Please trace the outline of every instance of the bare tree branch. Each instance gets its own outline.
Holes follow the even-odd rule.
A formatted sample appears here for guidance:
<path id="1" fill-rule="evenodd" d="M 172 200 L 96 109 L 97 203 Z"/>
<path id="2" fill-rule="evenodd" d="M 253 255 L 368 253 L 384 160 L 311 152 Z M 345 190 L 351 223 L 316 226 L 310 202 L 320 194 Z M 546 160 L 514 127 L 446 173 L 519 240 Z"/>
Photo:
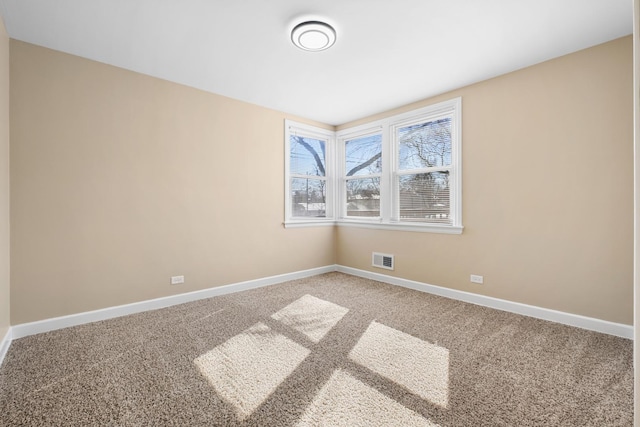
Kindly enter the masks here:
<path id="1" fill-rule="evenodd" d="M 304 141 L 305 140 L 301 137 L 296 136 L 295 138 L 296 142 L 297 142 L 301 145 L 310 153 L 311 153 L 315 160 L 318 168 L 322 176 L 326 176 L 324 165 L 323 167 L 322 160 L 316 151 L 311 145 Z"/>
<path id="2" fill-rule="evenodd" d="M 373 163 L 380 158 L 381 158 L 381 153 L 378 153 L 365 162 L 353 168 L 348 172 L 347 172 L 346 176 L 352 176 L 359 171 L 367 167 Z"/>

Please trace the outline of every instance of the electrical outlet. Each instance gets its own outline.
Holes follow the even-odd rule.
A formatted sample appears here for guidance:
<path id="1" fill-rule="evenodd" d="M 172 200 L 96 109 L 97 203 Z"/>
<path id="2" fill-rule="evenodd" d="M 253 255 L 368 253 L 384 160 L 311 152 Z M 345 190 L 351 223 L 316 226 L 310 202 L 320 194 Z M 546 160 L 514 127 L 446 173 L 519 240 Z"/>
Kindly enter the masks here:
<path id="1" fill-rule="evenodd" d="M 185 282 L 184 276 L 172 276 L 171 279 L 171 283 L 172 285 L 181 284 Z"/>
<path id="2" fill-rule="evenodd" d="M 483 284 L 483 276 L 477 275 L 471 275 L 470 278 L 470 280 L 472 283 Z"/>

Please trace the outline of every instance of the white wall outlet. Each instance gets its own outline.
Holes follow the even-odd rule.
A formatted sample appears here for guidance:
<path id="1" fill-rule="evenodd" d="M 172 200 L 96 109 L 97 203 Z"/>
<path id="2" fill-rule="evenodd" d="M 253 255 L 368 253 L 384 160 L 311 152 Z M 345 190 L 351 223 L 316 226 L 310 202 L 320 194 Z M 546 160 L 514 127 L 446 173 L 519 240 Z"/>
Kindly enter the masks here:
<path id="1" fill-rule="evenodd" d="M 470 280 L 472 283 L 483 284 L 483 276 L 479 275 L 471 275 L 470 278 Z"/>
<path id="2" fill-rule="evenodd" d="M 185 282 L 184 276 L 180 275 L 182 276 L 172 276 L 171 279 L 171 283 L 172 285 L 181 284 Z"/>

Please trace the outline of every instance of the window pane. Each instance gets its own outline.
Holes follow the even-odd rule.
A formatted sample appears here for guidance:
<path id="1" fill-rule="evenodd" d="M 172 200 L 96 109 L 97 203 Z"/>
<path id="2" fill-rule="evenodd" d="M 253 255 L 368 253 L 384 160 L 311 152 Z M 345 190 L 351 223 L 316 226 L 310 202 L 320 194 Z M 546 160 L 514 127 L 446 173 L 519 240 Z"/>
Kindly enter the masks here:
<path id="1" fill-rule="evenodd" d="M 345 147 L 346 169 L 346 176 L 371 175 L 381 173 L 382 135 L 379 134 L 360 138 L 352 140 L 346 142 Z"/>
<path id="2" fill-rule="evenodd" d="M 294 174 L 314 176 L 325 176 L 325 141 L 311 138 L 291 135 L 290 140 L 290 173 Z"/>
<path id="3" fill-rule="evenodd" d="M 406 221 L 419 221 L 423 222 L 451 224 L 450 209 L 450 200 L 449 171 L 399 176 L 399 187 L 400 219 Z"/>
<path id="4" fill-rule="evenodd" d="M 347 216 L 370 217 L 376 217 L 380 216 L 380 178 L 366 178 L 364 179 L 354 179 L 348 180 L 346 184 L 347 210 Z"/>
<path id="5" fill-rule="evenodd" d="M 451 118 L 440 119 L 442 120 L 431 121 L 398 129 L 399 153 L 399 166 L 400 170 L 406 170 L 430 167 L 448 166 L 451 165 Z"/>
<path id="6" fill-rule="evenodd" d="M 292 216 L 297 217 L 326 217 L 326 181 L 317 179 L 304 179 L 294 178 L 291 180 Z"/>

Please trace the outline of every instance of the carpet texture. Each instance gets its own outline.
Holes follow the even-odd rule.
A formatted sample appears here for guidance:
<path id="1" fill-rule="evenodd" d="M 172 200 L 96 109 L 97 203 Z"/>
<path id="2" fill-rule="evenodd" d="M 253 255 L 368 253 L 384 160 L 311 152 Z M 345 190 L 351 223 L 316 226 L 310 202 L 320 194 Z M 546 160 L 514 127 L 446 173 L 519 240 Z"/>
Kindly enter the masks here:
<path id="1" fill-rule="evenodd" d="M 328 274 L 14 340 L 0 370 L 0 426 L 9 426 L 365 426 L 599 426 L 631 426 L 633 417 L 632 341 L 469 304 L 339 273 Z"/>

